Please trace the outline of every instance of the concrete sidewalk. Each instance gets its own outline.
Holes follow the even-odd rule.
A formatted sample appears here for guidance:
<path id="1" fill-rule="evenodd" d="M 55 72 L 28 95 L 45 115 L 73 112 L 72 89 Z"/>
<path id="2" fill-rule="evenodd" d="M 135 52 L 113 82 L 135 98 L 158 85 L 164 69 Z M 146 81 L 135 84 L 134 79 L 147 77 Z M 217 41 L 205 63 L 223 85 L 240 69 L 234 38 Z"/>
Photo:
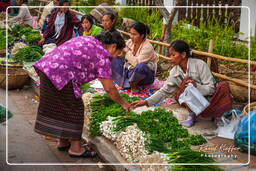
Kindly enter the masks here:
<path id="1" fill-rule="evenodd" d="M 34 170 L 39 171 L 50 170 L 63 171 L 68 170 L 63 166 L 35 166 L 34 163 L 61 163 L 51 151 L 50 151 L 48 146 L 41 137 L 41 136 L 35 133 L 34 132 L 29 123 L 21 114 L 15 102 L 12 98 L 8 98 L 9 110 L 15 115 L 10 119 L 8 120 L 8 127 L 5 126 L 7 123 L 0 123 L 0 129 L 1 137 L 3 137 L 2 142 L 0 145 L 0 159 L 1 163 L 0 170 L 9 171 L 17 170 L 21 171 Z M 0 103 L 6 105 L 5 98 L 5 91 L 0 88 Z M 29 166 L 23 165 L 21 166 L 7 165 L 6 161 L 12 165 L 12 163 L 21 164 L 31 163 L 33 166 Z M 8 132 L 8 146 L 6 147 L 6 128 L 7 128 Z M 6 153 L 6 149 L 8 150 L 8 159 L 6 160 Z"/>
<path id="2" fill-rule="evenodd" d="M 94 171 L 104 171 L 109 169 L 105 167 L 100 168 L 96 165 L 92 166 L 79 166 L 79 163 L 93 164 L 97 164 L 99 161 L 99 159 L 80 159 L 82 158 L 74 159 L 69 157 L 66 152 L 59 152 L 56 148 L 56 142 L 53 140 L 46 140 L 40 135 L 34 132 L 33 128 L 37 110 L 38 104 L 37 98 L 34 92 L 31 88 L 26 89 L 18 90 L 13 90 L 8 92 L 8 106 L 9 110 L 13 113 L 13 117 L 8 120 L 8 127 L 5 127 L 7 123 L 0 123 L 0 133 L 3 141 L 0 144 L 0 171 L 47 171 L 51 170 L 56 171 L 75 171 L 79 170 Z M 6 105 L 5 98 L 5 90 L 0 89 L 0 104 Z M 8 158 L 6 161 L 6 128 L 8 129 L 8 144 L 7 148 L 8 152 Z M 36 163 L 40 164 L 55 163 L 60 165 L 56 165 L 44 166 L 36 165 Z M 62 163 L 75 163 L 77 165 L 61 166 Z M 19 164 L 19 166 L 12 165 L 8 165 L 6 162 L 13 164 Z"/>

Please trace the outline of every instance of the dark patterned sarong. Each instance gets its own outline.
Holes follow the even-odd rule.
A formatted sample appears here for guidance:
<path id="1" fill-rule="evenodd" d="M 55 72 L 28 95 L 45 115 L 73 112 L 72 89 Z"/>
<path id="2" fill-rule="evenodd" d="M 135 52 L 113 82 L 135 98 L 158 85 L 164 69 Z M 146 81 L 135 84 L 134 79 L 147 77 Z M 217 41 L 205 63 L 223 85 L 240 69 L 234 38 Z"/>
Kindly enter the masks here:
<path id="1" fill-rule="evenodd" d="M 54 137 L 63 139 L 76 140 L 80 140 L 82 134 L 84 119 L 84 107 L 83 102 L 81 98 L 77 99 L 76 98 L 73 91 L 72 82 L 69 82 L 62 90 L 58 91 L 51 82 L 45 74 L 39 71 L 40 81 L 41 85 L 40 86 L 40 101 L 36 120 L 35 125 L 35 131 L 41 134 Z"/>
<path id="2" fill-rule="evenodd" d="M 210 105 L 199 115 L 206 118 L 216 117 L 220 117 L 222 116 L 224 112 L 231 110 L 233 108 L 232 105 L 233 100 L 231 94 L 228 82 L 219 82 L 216 87 L 215 91 L 209 102 L 210 102 Z"/>
<path id="3" fill-rule="evenodd" d="M 210 99 L 209 101 L 210 105 L 201 113 L 199 115 L 206 118 L 221 117 L 223 113 L 227 111 L 232 109 L 232 104 L 233 100 L 231 94 L 228 82 L 219 82 L 216 87 L 213 95 Z M 186 87 L 185 81 L 187 80 L 185 78 L 181 84 L 181 87 L 176 91 L 175 98 L 178 99 L 181 94 L 182 94 Z"/>
<path id="4" fill-rule="evenodd" d="M 112 60 L 112 77 L 115 82 L 120 86 L 124 88 L 129 88 L 131 87 L 131 83 L 134 82 L 138 83 L 138 86 L 148 85 L 153 83 L 155 78 L 155 74 L 144 62 L 137 64 L 137 66 L 132 69 L 128 70 L 128 69 L 124 67 L 125 61 L 123 58 L 117 58 Z"/>

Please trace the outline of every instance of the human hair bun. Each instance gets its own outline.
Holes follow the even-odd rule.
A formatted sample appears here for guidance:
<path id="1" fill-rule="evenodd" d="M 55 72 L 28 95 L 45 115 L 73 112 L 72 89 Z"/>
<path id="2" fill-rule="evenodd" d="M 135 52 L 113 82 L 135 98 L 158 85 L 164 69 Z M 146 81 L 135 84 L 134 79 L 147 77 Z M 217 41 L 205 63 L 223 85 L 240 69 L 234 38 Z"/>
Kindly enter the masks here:
<path id="1" fill-rule="evenodd" d="M 106 32 L 102 34 L 105 34 L 105 39 L 104 43 L 107 44 L 112 44 L 113 42 L 112 36 L 111 32 L 107 31 L 104 31 Z"/>

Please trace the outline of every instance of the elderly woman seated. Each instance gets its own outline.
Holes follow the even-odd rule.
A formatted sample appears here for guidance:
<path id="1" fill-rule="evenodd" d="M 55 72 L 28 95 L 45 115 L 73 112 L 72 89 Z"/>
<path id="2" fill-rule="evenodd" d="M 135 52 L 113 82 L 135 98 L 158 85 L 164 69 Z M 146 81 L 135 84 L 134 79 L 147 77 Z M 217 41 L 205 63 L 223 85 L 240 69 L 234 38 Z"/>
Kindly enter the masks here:
<path id="1" fill-rule="evenodd" d="M 154 82 L 157 65 L 158 57 L 154 51 L 153 47 L 150 43 L 146 38 L 149 33 L 149 28 L 142 23 L 135 23 L 131 26 L 130 33 L 130 39 L 126 43 L 126 48 L 122 51 L 126 53 L 125 58 L 118 58 L 112 60 L 112 75 L 113 79 L 120 87 L 125 88 L 131 88 L 133 93 L 138 93 L 141 86 L 151 84 Z"/>

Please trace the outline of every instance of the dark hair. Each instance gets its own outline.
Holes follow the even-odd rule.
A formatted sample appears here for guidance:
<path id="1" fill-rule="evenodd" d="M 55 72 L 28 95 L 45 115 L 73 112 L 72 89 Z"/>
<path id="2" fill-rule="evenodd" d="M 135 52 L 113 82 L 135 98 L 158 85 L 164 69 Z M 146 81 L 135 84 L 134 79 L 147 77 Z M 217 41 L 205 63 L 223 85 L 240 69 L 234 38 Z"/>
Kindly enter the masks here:
<path id="1" fill-rule="evenodd" d="M 27 3 L 29 1 L 27 0 L 23 0 L 23 3 Z"/>
<path id="2" fill-rule="evenodd" d="M 189 46 L 185 41 L 181 40 L 175 40 L 177 41 L 173 41 L 170 45 L 170 48 L 173 48 L 176 52 L 183 53 L 181 52 L 186 52 L 186 56 L 188 57 L 192 57 L 192 52 Z"/>
<path id="3" fill-rule="evenodd" d="M 123 49 L 126 45 L 124 40 L 121 35 L 117 32 L 114 32 L 104 31 L 102 32 L 98 35 L 95 36 L 95 38 L 104 44 L 108 44 L 107 45 L 111 44 L 115 44 L 118 46 L 115 48 L 119 49 Z"/>
<path id="4" fill-rule="evenodd" d="M 150 32 L 150 30 L 148 26 L 142 23 L 138 22 L 134 23 L 130 28 L 131 30 L 131 28 L 135 29 L 141 36 L 143 33 L 144 37 L 144 40 Z"/>
<path id="5" fill-rule="evenodd" d="M 111 17 L 110 18 L 113 22 L 116 18 L 116 17 L 114 13 L 110 12 L 106 12 L 102 14 L 104 15 L 103 16 L 107 15 Z"/>
<path id="6" fill-rule="evenodd" d="M 69 3 L 69 6 L 71 4 L 70 0 L 60 0 L 59 2 L 59 6 L 63 6 L 65 2 L 66 3 Z"/>
<path id="7" fill-rule="evenodd" d="M 94 25 L 94 20 L 93 16 L 89 15 L 91 14 L 87 14 L 85 15 L 81 18 L 81 22 L 83 22 L 84 19 L 88 20 L 92 27 L 93 23 Z"/>

